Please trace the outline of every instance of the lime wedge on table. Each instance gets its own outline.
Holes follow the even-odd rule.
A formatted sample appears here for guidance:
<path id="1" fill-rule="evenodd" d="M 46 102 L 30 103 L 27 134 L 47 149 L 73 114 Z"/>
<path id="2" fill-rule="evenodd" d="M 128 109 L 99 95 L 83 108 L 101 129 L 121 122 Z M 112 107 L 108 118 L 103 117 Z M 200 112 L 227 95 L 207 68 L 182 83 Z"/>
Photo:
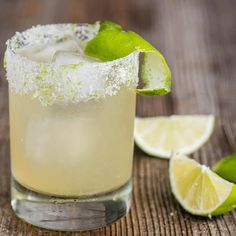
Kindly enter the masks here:
<path id="1" fill-rule="evenodd" d="M 236 183 L 236 153 L 232 154 L 231 155 L 224 158 L 218 162 L 213 166 L 213 171 L 223 178 L 231 182 Z"/>
<path id="2" fill-rule="evenodd" d="M 227 212 L 233 209 L 236 205 L 236 186 L 220 177 L 209 169 L 207 166 L 201 165 L 195 161 L 182 154 L 174 154 L 170 162 L 169 172 L 171 188 L 174 195 L 177 200 L 185 210 L 195 215 L 206 216 L 210 217 L 216 215 L 222 214 Z"/>
<path id="3" fill-rule="evenodd" d="M 210 115 L 174 115 L 167 117 L 163 116 L 146 118 L 135 118 L 135 127 L 134 136 L 136 144 L 145 152 L 153 156 L 165 158 L 170 158 L 172 151 L 180 152 L 186 154 L 192 153 L 201 147 L 209 138 L 213 131 L 214 125 L 214 116 Z"/>
<path id="4" fill-rule="evenodd" d="M 157 50 L 153 46 L 140 36 L 134 32 L 130 31 L 126 32 L 122 30 L 121 26 L 112 22 L 106 21 L 101 24 L 99 31 L 95 37 L 88 42 L 84 50 L 84 53 L 89 56 L 95 57 L 103 61 L 109 61 L 124 57 L 128 55 L 134 51 L 143 52 L 144 54 L 144 61 L 141 70 L 141 78 L 144 84 L 144 89 L 137 89 L 137 93 L 145 95 L 163 95 L 170 92 L 171 74 L 170 70 L 162 54 Z"/>

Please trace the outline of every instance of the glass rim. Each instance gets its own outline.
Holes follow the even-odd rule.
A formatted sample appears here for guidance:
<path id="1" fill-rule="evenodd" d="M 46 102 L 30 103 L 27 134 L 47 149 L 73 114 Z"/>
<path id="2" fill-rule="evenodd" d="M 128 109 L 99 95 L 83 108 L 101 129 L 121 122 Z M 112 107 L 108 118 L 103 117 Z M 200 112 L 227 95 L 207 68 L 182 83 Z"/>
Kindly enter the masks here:
<path id="1" fill-rule="evenodd" d="M 49 105 L 57 101 L 67 102 L 65 101 L 75 102 L 92 99 L 115 95 L 123 85 L 136 86 L 138 82 L 138 52 L 135 51 L 124 57 L 112 61 L 102 62 L 98 61 L 92 62 L 84 62 L 83 64 L 75 66 L 67 65 L 59 65 L 53 61 L 49 62 L 39 62 L 19 54 L 15 50 L 26 46 L 37 45 L 47 45 L 47 43 L 55 43 L 67 37 L 76 37 L 83 47 L 91 38 L 95 36 L 100 26 L 99 21 L 94 24 L 73 24 L 69 23 L 63 24 L 58 24 L 38 25 L 21 32 L 16 32 L 16 34 L 7 41 L 7 47 L 4 60 L 4 65 L 6 69 L 10 89 L 17 93 L 25 94 L 32 93 L 34 98 L 38 97 L 43 105 Z M 87 80 L 85 76 L 89 78 L 89 84 Z M 66 80 L 65 77 L 71 77 Z"/>

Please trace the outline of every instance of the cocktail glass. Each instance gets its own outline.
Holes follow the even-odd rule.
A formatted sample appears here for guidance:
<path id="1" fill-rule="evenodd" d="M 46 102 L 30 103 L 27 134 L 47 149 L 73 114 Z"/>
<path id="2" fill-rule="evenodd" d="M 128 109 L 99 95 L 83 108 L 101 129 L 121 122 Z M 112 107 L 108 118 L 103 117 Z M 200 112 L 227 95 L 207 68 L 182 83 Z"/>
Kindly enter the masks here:
<path id="1" fill-rule="evenodd" d="M 133 150 L 133 134 L 135 110 L 135 90 L 138 79 L 138 53 L 134 52 L 123 58 L 108 62 L 99 62 L 81 55 L 84 45 L 98 31 L 98 26 L 85 24 L 77 25 L 71 24 L 38 26 L 17 34 L 8 41 L 5 59 L 9 89 L 10 132 L 12 181 L 11 188 L 11 205 L 17 216 L 34 225 L 50 229 L 68 231 L 87 230 L 101 227 L 112 223 L 126 214 L 129 209 L 132 189 L 131 183 Z"/>

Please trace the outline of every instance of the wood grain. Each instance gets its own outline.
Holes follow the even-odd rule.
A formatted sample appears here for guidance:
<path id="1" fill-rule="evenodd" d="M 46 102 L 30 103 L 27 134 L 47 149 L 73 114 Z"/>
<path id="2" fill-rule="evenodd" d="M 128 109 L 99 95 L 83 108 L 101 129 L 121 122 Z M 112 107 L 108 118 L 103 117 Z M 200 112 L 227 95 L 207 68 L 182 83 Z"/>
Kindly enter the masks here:
<path id="1" fill-rule="evenodd" d="M 4 43 L 16 31 L 20 31 L 37 24 L 64 22 L 93 22 L 97 20 L 109 19 L 118 22 L 126 28 L 132 28 L 150 41 L 164 53 L 170 65 L 173 75 L 173 85 L 172 92 L 169 96 L 152 98 L 138 96 L 137 111 L 137 116 L 149 116 L 179 114 L 204 114 L 213 113 L 218 117 L 214 134 L 208 143 L 192 156 L 203 164 L 211 165 L 225 155 L 236 151 L 236 26 L 236 5 L 234 0 L 143 0 L 102 0 L 98 1 L 86 0 L 43 0 L 39 1 L 27 0 L 0 0 L 0 51 L 1 65 L 5 48 Z M 113 225 L 94 231 L 78 233 L 65 233 L 49 231 L 30 226 L 16 218 L 10 207 L 9 185 L 10 187 L 8 105 L 7 84 L 4 70 L 0 66 L 0 120 L 0 236 L 18 236 L 91 235 L 166 235 L 170 236 L 175 235 L 236 235 L 236 211 L 211 219 L 206 219 L 192 216 L 181 209 L 171 194 L 168 178 L 168 161 L 148 157 L 135 146 L 133 184 L 133 203 L 129 214 Z"/>

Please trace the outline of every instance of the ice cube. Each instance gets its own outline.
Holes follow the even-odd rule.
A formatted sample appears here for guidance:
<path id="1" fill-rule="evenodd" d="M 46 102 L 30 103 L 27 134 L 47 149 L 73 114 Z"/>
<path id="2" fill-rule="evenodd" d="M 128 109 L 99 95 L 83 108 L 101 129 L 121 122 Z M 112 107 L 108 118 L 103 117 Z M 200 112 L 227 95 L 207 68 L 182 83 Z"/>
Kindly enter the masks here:
<path id="1" fill-rule="evenodd" d="M 59 64 L 78 64 L 82 62 L 84 62 L 91 63 L 97 61 L 94 58 L 88 57 L 79 53 L 64 51 L 65 50 L 60 50 L 55 53 L 52 60 L 53 61 Z"/>
<path id="2" fill-rule="evenodd" d="M 78 52 L 81 50 L 78 46 L 75 40 L 67 40 L 65 41 L 59 42 L 54 44 L 46 45 L 38 45 L 28 46 L 20 49 L 16 52 L 18 53 L 29 58 L 30 59 L 41 62 L 51 62 L 55 53 L 58 51 Z"/>
<path id="3" fill-rule="evenodd" d="M 30 59 L 32 58 L 34 54 L 36 54 L 44 49 L 46 47 L 43 45 L 28 45 L 24 46 L 15 50 L 16 54 L 18 54 L 22 56 L 26 57 Z"/>
<path id="4" fill-rule="evenodd" d="M 57 51 L 61 50 L 71 52 L 77 52 L 79 48 L 74 40 L 66 40 L 68 41 L 63 41 L 59 43 L 52 45 L 51 45 L 40 52 L 38 52 L 35 56 L 36 60 L 45 61 L 49 62 L 52 61 L 54 55 Z"/>

